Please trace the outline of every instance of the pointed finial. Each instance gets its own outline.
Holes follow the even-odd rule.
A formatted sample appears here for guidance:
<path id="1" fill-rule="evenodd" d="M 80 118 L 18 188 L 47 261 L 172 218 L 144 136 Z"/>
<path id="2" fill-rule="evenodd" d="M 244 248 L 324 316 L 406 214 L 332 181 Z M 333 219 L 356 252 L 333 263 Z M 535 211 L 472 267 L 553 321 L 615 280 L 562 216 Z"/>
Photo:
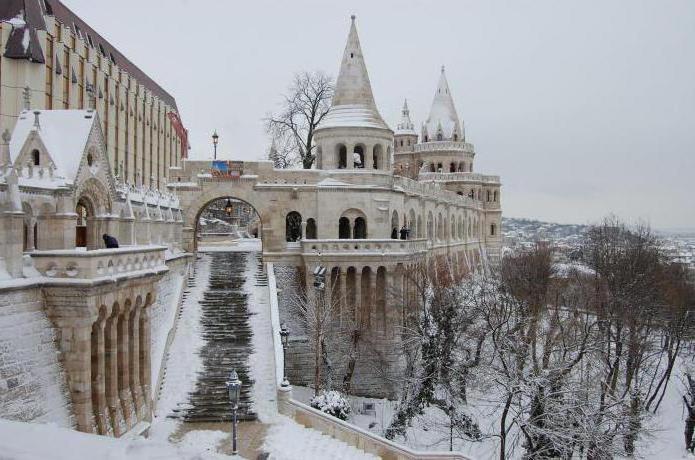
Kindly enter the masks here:
<path id="1" fill-rule="evenodd" d="M 352 13 L 351 18 L 352 23 L 354 23 L 356 18 L 357 17 L 353 14 Z"/>
<path id="2" fill-rule="evenodd" d="M 443 64 L 441 67 L 441 72 L 444 73 L 445 71 L 445 67 Z"/>

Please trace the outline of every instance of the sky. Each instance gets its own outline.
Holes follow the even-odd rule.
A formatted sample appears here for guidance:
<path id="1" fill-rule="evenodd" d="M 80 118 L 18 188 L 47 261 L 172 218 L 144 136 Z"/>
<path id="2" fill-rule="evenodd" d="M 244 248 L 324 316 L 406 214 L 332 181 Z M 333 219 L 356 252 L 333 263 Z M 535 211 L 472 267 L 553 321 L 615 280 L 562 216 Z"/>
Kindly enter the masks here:
<path id="1" fill-rule="evenodd" d="M 427 117 L 441 67 L 445 65 L 449 83 L 468 141 L 476 145 L 475 171 L 501 175 L 503 215 L 570 223 L 592 223 L 611 213 L 630 221 L 645 221 L 660 229 L 695 229 L 695 0 L 473 1 L 348 1 L 304 0 L 281 1 L 163 0 L 62 0 L 173 96 L 190 135 L 191 158 L 211 157 L 213 129 L 220 134 L 218 157 L 249 160 L 265 158 L 270 143 L 263 129 L 263 117 L 277 109 L 295 72 L 318 69 L 336 77 L 353 13 L 357 16 L 357 26 L 378 109 L 394 129 L 405 97 L 417 128 Z"/>

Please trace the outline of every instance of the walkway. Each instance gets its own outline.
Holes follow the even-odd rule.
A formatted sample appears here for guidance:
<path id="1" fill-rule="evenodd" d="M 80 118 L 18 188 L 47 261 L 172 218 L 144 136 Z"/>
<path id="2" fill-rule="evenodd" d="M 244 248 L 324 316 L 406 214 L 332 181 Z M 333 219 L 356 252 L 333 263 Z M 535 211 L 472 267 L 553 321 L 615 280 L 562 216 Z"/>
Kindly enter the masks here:
<path id="1" fill-rule="evenodd" d="M 377 458 L 311 429 L 307 429 L 277 413 L 274 355 L 267 278 L 261 258 L 259 245 L 247 242 L 237 246 L 200 254 L 195 267 L 195 278 L 185 293 L 176 333 L 167 357 L 167 367 L 150 436 L 156 440 L 167 440 L 187 449 L 197 448 L 200 452 L 231 454 L 230 423 L 226 422 L 229 407 L 227 393 L 222 388 L 232 366 L 236 367 L 244 383 L 244 415 L 257 421 L 242 421 L 239 426 L 239 450 L 243 457 L 253 459 L 267 453 L 270 459 L 287 460 L 300 459 L 304 460 L 334 458 L 365 459 Z"/>

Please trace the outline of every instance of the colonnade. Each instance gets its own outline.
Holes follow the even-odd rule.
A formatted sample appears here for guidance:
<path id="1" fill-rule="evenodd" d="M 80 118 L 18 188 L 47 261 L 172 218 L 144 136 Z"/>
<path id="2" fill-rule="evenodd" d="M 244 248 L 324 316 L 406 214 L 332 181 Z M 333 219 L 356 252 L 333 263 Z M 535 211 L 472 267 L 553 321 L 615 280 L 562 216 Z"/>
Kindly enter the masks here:
<path id="1" fill-rule="evenodd" d="M 60 346 L 63 357 L 76 425 L 79 431 L 119 437 L 135 426 L 138 422 L 151 420 L 152 405 L 151 390 L 151 356 L 150 307 L 154 301 L 153 294 L 147 294 L 144 299 L 142 296 L 100 305 L 96 317 L 75 317 L 66 312 L 59 314 L 59 308 L 50 308 L 50 316 L 60 333 Z"/>

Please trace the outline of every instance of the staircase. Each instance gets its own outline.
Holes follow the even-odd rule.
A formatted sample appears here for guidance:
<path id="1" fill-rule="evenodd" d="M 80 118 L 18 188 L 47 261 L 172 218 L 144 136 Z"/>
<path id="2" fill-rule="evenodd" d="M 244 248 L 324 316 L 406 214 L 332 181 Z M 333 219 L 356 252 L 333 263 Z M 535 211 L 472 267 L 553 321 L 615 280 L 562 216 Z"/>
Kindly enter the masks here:
<path id="1" fill-rule="evenodd" d="M 236 369 L 242 384 L 238 415 L 239 420 L 256 420 L 251 398 L 251 389 L 254 383 L 249 374 L 248 357 L 252 351 L 251 342 L 252 333 L 248 320 L 247 295 L 244 291 L 246 261 L 251 254 L 240 252 L 211 253 L 209 285 L 200 302 L 201 312 L 201 334 L 205 343 L 199 352 L 202 362 L 202 369 L 198 374 L 195 390 L 188 394 L 188 403 L 174 410 L 170 417 L 180 419 L 187 422 L 222 422 L 231 420 L 232 413 L 226 384 L 232 369 Z M 262 277 L 257 276 L 257 280 L 261 281 Z"/>

